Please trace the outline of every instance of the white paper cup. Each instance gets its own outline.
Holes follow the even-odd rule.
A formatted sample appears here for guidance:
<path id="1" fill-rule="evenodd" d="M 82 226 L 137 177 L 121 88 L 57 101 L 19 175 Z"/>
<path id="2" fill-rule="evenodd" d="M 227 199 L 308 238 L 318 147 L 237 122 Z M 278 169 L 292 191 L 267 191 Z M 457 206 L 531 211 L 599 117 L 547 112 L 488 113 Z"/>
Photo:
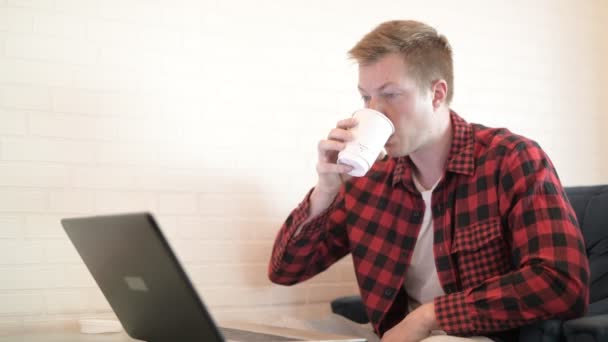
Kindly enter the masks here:
<path id="1" fill-rule="evenodd" d="M 339 153 L 337 163 L 353 166 L 353 168 L 348 174 L 352 176 L 359 177 L 364 176 L 374 163 L 391 135 L 394 133 L 394 127 L 392 123 L 384 114 L 372 109 L 365 108 L 356 111 L 353 115 L 358 121 L 358 125 L 350 130 L 355 138 L 352 141 L 348 142 L 344 150 Z"/>

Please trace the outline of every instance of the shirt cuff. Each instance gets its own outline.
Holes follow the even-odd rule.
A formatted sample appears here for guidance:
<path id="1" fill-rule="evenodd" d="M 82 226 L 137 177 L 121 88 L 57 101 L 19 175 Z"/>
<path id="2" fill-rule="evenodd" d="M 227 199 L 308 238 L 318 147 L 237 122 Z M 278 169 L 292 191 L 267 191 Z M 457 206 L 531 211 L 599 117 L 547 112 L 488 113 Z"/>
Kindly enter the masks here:
<path id="1" fill-rule="evenodd" d="M 310 201 L 310 197 L 314 188 L 312 188 L 300 203 L 290 214 L 276 240 L 271 259 L 272 269 L 276 270 L 280 269 L 280 266 L 283 261 L 283 256 L 287 248 L 293 243 L 303 239 L 313 239 L 315 234 L 319 234 L 325 225 L 332 211 L 336 206 L 338 195 L 327 209 L 306 224 L 302 225 L 309 218 Z"/>
<path id="2" fill-rule="evenodd" d="M 466 303 L 466 292 L 459 292 L 451 294 L 437 297 L 434 300 L 435 313 L 437 321 L 442 330 L 448 333 L 449 335 L 464 336 L 475 334 L 472 317 L 474 316 L 474 312 L 470 311 L 475 309 Z"/>
<path id="3" fill-rule="evenodd" d="M 332 212 L 335 208 L 338 202 L 338 198 L 341 194 L 340 193 L 336 196 L 331 204 L 322 212 L 310 221 L 303 224 L 309 217 L 310 207 L 310 197 L 315 188 L 312 188 L 307 194 L 304 199 L 296 208 L 292 213 L 291 231 L 293 231 L 292 237 L 309 236 L 319 231 L 319 228 L 324 227 Z"/>

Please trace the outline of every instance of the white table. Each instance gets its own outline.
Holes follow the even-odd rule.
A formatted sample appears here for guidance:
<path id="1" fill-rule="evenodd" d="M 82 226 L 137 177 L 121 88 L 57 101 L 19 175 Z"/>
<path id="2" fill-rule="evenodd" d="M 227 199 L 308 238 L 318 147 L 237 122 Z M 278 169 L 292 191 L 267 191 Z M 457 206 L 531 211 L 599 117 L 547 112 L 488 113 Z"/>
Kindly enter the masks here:
<path id="1" fill-rule="evenodd" d="M 0 335 L 0 342 L 136 342 L 141 341 L 130 338 L 124 331 L 120 333 L 96 334 L 83 334 L 73 328 L 58 332 L 55 328 L 51 331 L 46 331 L 43 329 L 36 329 L 36 331 L 21 333 L 8 333 Z M 222 322 L 220 326 L 231 328 L 244 329 L 257 332 L 299 338 L 308 341 L 318 341 L 365 342 L 365 340 L 360 338 L 349 338 L 344 336 L 320 332 L 278 327 L 242 322 L 232 322 Z"/>

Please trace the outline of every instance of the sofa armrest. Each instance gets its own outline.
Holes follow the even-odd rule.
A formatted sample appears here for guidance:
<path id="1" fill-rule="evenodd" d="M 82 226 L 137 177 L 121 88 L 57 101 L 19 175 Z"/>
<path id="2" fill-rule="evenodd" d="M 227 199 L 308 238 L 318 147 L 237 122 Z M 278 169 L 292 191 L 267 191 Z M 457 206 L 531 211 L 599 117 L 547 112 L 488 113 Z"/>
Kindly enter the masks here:
<path id="1" fill-rule="evenodd" d="M 563 327 L 564 334 L 568 342 L 577 342 L 588 341 L 593 342 L 608 341 L 608 314 L 603 315 L 589 316 L 564 322 Z"/>
<path id="2" fill-rule="evenodd" d="M 547 321 L 542 321 L 520 328 L 520 335 L 519 342 L 558 342 L 562 341 L 562 320 L 545 320 Z"/>
<path id="3" fill-rule="evenodd" d="M 332 301 L 331 304 L 332 312 L 360 324 L 364 324 L 369 322 L 365 309 L 360 296 L 348 296 L 344 297 L 340 297 Z"/>
<path id="4" fill-rule="evenodd" d="M 586 315 L 588 316 L 592 316 L 608 314 L 608 298 L 604 298 L 604 299 L 591 303 L 589 305 L 588 311 Z"/>

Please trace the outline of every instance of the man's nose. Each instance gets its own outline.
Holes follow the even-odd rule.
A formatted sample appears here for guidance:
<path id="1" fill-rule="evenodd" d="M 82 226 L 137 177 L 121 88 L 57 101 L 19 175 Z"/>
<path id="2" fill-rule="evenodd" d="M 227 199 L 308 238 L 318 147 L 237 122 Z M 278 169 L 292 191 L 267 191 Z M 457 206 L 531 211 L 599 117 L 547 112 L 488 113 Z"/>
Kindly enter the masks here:
<path id="1" fill-rule="evenodd" d="M 382 102 L 378 98 L 374 97 L 370 98 L 370 99 L 367 104 L 367 108 L 371 109 L 384 113 L 383 111 L 384 107 Z"/>

